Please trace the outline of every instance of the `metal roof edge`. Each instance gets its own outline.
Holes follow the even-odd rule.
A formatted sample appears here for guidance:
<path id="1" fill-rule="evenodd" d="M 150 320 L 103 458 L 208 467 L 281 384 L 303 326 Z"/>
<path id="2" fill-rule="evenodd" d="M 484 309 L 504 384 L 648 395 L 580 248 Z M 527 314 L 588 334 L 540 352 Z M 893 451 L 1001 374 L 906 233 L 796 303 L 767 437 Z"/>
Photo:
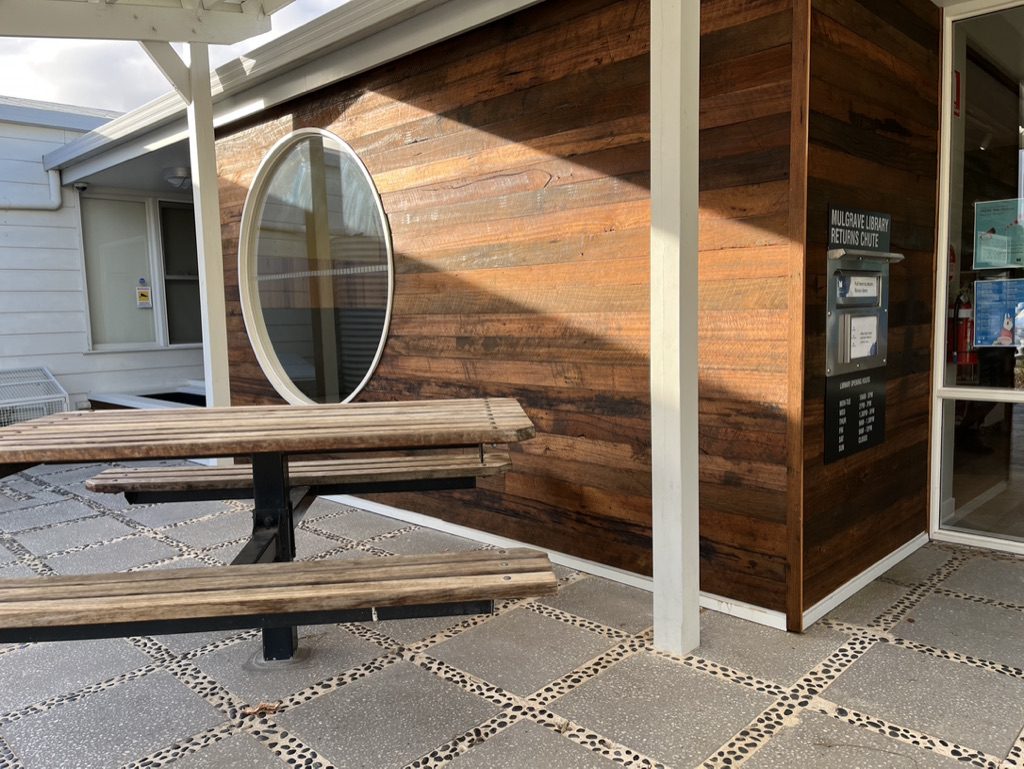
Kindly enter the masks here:
<path id="1" fill-rule="evenodd" d="M 70 163 L 92 157 L 136 135 L 158 127 L 172 120 L 180 113 L 184 113 L 185 105 L 176 93 L 171 92 L 138 108 L 100 126 L 67 144 L 43 156 L 44 167 L 48 170 L 59 169 Z"/>
<path id="2" fill-rule="evenodd" d="M 85 132 L 90 131 L 117 117 L 120 113 L 109 111 L 41 101 L 4 96 L 0 96 L 0 122 L 60 129 L 65 129 Z"/>

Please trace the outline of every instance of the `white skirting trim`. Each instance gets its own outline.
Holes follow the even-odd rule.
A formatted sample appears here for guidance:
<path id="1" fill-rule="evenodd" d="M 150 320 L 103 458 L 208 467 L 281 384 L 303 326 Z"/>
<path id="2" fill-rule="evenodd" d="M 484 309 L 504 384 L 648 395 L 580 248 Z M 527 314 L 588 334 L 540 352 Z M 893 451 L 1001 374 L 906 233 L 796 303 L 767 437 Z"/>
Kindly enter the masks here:
<path id="1" fill-rule="evenodd" d="M 700 597 L 700 606 L 715 611 L 779 630 L 786 630 L 787 625 L 786 616 L 783 612 L 772 610 L 712 594 L 701 592 Z"/>
<path id="2" fill-rule="evenodd" d="M 579 571 L 653 593 L 653 579 L 648 577 L 574 556 L 524 543 L 478 530 L 447 522 L 437 518 L 349 495 L 332 495 L 323 498 L 342 504 L 435 530 L 498 547 L 530 547 L 547 552 L 552 562 Z M 786 630 L 786 619 L 785 614 L 715 595 L 702 592 L 700 596 L 700 607 L 709 609 L 774 628 Z"/>
<path id="3" fill-rule="evenodd" d="M 335 495 L 323 497 L 326 499 L 402 521 L 498 547 L 530 547 L 547 553 L 552 562 L 573 569 L 648 591 L 653 591 L 653 582 L 651 578 L 606 565 L 528 544 L 478 530 L 447 522 L 437 518 L 349 495 Z"/>
<path id="4" fill-rule="evenodd" d="M 910 555 L 929 541 L 929 534 L 922 533 L 831 593 L 816 604 L 805 611 L 803 615 L 803 624 L 805 629 L 852 596 L 886 571 Z"/>
<path id="5" fill-rule="evenodd" d="M 554 563 L 653 593 L 652 578 L 606 565 L 451 523 L 433 517 L 349 495 L 334 495 L 324 497 L 329 500 L 413 524 L 499 547 L 532 547 L 546 552 Z M 804 613 L 803 621 L 805 629 L 929 541 L 928 534 L 922 533 L 820 601 Z M 786 614 L 701 591 L 699 606 L 780 630 L 786 630 Z M 942 532 L 934 538 L 992 547 L 986 538 Z M 1024 543 L 1016 550 L 1016 543 L 999 543 L 1011 552 L 1024 552 Z"/>

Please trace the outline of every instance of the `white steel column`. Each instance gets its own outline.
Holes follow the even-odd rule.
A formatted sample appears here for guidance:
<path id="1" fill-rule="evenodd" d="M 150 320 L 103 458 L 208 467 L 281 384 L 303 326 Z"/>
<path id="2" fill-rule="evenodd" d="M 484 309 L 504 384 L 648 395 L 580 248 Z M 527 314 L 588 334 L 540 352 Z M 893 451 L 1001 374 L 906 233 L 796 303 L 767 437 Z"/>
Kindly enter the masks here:
<path id="1" fill-rule="evenodd" d="M 699 644 L 699 564 L 697 412 L 698 183 L 699 47 L 700 15 L 699 0 L 651 0 L 651 322 L 650 335 L 654 593 L 654 643 L 657 648 L 681 655 Z"/>
<path id="2" fill-rule="evenodd" d="M 227 334 L 217 166 L 216 162 L 208 46 L 201 43 L 190 43 L 187 47 L 186 60 L 189 70 L 191 100 L 188 104 L 187 111 L 199 269 L 206 395 L 207 406 L 230 406 Z"/>

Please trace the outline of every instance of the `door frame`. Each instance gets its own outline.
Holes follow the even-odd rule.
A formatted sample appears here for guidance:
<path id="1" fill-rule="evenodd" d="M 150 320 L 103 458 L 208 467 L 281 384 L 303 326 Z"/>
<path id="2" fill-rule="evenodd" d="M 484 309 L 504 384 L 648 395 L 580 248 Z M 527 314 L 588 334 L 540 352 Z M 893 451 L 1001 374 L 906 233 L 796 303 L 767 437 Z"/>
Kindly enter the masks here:
<path id="1" fill-rule="evenodd" d="M 934 540 L 974 546 L 1020 554 L 1024 554 L 1024 543 L 993 537 L 941 529 L 943 473 L 951 460 L 951 439 L 947 438 L 954 402 L 959 399 L 1005 403 L 1024 403 L 1024 391 L 974 387 L 952 386 L 945 384 L 949 263 L 948 259 L 952 108 L 953 71 L 954 63 L 953 28 L 956 22 L 982 14 L 996 12 L 1024 5 L 1024 0 L 961 0 L 961 2 L 944 3 L 941 44 L 940 136 L 939 177 L 937 208 L 937 261 L 936 265 L 932 376 L 933 399 L 931 413 L 929 514 L 929 535 Z"/>

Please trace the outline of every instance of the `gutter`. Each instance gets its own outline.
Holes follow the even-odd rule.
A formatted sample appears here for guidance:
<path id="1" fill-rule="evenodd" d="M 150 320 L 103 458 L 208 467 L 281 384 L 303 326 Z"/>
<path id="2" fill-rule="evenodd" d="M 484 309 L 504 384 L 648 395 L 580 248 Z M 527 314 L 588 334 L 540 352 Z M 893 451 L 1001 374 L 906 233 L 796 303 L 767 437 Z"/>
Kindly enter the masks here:
<path id="1" fill-rule="evenodd" d="M 43 102 L 32 100 L 0 96 L 0 122 L 51 129 L 61 129 L 65 131 L 84 132 L 96 130 L 107 122 L 120 116 L 116 112 Z M 0 196 L 0 210 L 54 211 L 62 206 L 61 172 L 49 166 L 42 160 L 43 168 L 47 174 L 47 196 L 45 200 L 17 200 Z"/>
<path id="2" fill-rule="evenodd" d="M 48 170 L 48 198 L 43 201 L 34 201 L 14 200 L 0 197 L 0 210 L 24 210 L 53 211 L 58 209 L 62 206 L 61 175 L 58 170 Z"/>

